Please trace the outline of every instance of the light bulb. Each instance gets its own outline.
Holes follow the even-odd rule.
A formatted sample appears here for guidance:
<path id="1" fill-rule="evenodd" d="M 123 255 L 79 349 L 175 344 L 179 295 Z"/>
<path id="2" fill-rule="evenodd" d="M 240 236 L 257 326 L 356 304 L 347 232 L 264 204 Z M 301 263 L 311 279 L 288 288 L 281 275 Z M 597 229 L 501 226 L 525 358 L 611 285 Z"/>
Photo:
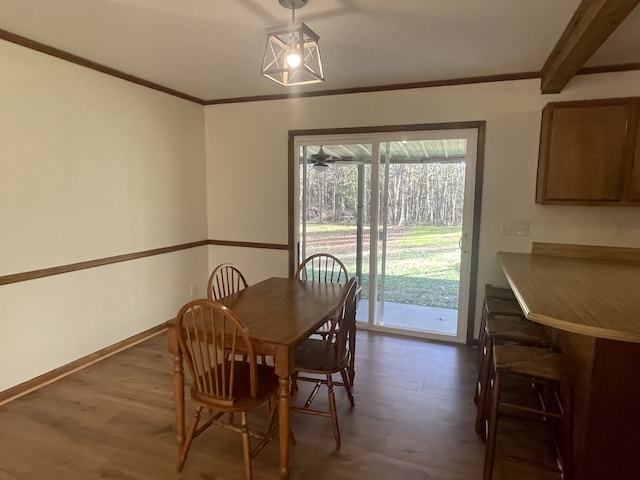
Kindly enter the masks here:
<path id="1" fill-rule="evenodd" d="M 287 56 L 287 65 L 292 68 L 296 68 L 300 65 L 301 61 L 301 56 L 297 53 L 292 53 L 288 55 Z"/>
<path id="2" fill-rule="evenodd" d="M 315 170 L 319 172 L 323 172 L 327 170 L 329 167 L 329 165 L 325 163 L 314 163 L 312 167 Z"/>

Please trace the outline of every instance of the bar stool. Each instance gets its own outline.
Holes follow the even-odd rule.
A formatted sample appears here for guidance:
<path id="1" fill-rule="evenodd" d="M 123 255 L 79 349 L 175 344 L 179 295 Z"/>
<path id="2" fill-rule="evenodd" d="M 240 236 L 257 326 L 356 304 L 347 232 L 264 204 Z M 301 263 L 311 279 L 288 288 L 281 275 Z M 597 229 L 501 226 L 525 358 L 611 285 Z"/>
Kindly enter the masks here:
<path id="1" fill-rule="evenodd" d="M 494 298 L 502 300 L 511 301 L 517 301 L 516 296 L 510 288 L 496 287 L 490 284 L 485 284 L 485 297 Z"/>
<path id="2" fill-rule="evenodd" d="M 572 404 L 565 356 L 543 349 L 513 345 L 495 345 L 492 352 L 489 385 L 486 428 L 487 434 L 483 480 L 492 480 L 495 457 L 501 457 L 547 470 L 562 472 L 564 480 L 572 480 L 572 441 Z M 549 427 L 553 434 L 553 446 L 559 461 L 554 465 L 541 464 L 530 459 L 506 455 L 496 455 L 496 442 L 498 431 L 498 419 L 508 417 L 530 420 L 537 419 L 542 426 Z M 502 386 L 507 379 L 522 385 L 518 392 L 531 394 L 536 401 L 531 404 L 510 398 Z"/>
<path id="3" fill-rule="evenodd" d="M 526 318 L 521 308 L 515 299 L 515 297 L 510 290 L 494 287 L 488 284 L 485 288 L 485 297 L 481 317 L 478 342 L 479 346 L 477 365 L 479 370 L 483 354 L 481 347 L 485 342 L 484 335 L 486 331 L 486 324 L 488 319 L 493 318 L 498 315 L 505 317 L 508 316 L 521 320 L 525 320 Z M 514 299 L 507 299 L 512 295 Z M 487 296 L 489 295 L 498 295 L 496 296 Z"/>
<path id="4" fill-rule="evenodd" d="M 495 344 L 513 344 L 546 349 L 552 349 L 552 339 L 546 327 L 529 321 L 525 321 L 513 317 L 497 315 L 488 319 L 484 326 L 483 344 L 479 345 L 479 349 L 482 356 L 478 373 L 474 395 L 474 401 L 478 406 L 475 429 L 477 434 L 484 434 L 482 428 L 485 417 L 486 394 L 488 390 L 492 353 Z"/>

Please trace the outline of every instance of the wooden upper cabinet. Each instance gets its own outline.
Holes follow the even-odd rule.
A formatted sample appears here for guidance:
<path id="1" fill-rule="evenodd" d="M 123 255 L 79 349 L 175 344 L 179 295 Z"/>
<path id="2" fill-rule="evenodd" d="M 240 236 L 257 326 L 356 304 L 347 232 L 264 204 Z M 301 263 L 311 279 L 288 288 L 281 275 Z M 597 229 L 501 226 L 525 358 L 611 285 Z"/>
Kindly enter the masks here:
<path id="1" fill-rule="evenodd" d="M 640 108 L 640 98 L 617 99 L 550 103 L 543 110 L 536 197 L 536 202 L 543 204 L 640 206 L 640 133 L 638 127 L 638 112 Z"/>

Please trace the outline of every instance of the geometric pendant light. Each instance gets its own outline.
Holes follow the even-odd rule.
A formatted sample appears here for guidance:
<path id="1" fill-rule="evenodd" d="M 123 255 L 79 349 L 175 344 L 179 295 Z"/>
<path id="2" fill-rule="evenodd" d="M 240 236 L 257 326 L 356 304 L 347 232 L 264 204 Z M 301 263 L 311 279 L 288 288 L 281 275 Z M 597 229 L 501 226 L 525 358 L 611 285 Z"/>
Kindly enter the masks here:
<path id="1" fill-rule="evenodd" d="M 306 5 L 309 0 L 278 0 L 281 5 L 292 10 L 292 24 L 267 28 L 267 38 L 261 71 L 262 75 L 284 86 L 295 86 L 323 82 L 324 78 L 319 46 L 319 36 L 305 24 L 301 22 L 295 23 L 295 9 Z"/>

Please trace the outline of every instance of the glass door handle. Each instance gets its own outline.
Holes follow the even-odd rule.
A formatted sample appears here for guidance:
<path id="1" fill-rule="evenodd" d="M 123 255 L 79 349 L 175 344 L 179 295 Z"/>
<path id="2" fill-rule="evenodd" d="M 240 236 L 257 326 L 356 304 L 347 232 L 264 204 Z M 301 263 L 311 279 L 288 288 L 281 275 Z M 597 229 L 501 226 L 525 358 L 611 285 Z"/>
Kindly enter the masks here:
<path id="1" fill-rule="evenodd" d="M 459 238 L 458 246 L 459 244 L 459 249 L 464 252 L 466 252 L 466 240 L 469 234 L 465 233 Z"/>

